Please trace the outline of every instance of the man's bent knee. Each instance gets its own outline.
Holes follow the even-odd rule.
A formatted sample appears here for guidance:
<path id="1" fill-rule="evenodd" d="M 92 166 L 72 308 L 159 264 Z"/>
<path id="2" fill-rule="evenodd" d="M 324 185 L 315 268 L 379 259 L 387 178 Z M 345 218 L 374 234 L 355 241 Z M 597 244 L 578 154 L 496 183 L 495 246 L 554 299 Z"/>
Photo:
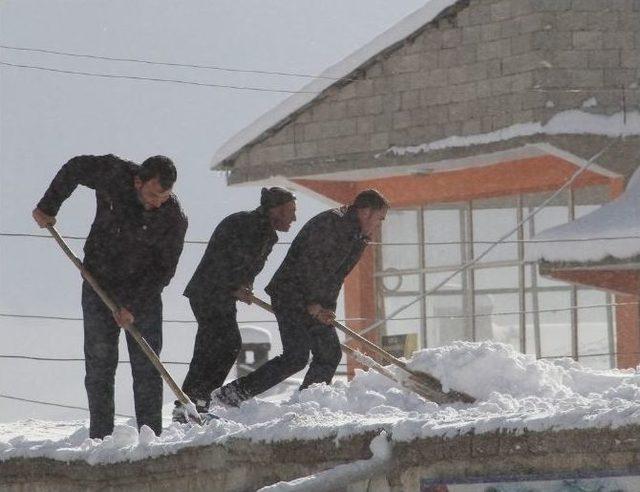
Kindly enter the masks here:
<path id="1" fill-rule="evenodd" d="M 302 370 L 306 367 L 309 359 L 309 353 L 305 354 L 295 354 L 287 358 L 288 366 L 291 371 L 291 375 Z"/>

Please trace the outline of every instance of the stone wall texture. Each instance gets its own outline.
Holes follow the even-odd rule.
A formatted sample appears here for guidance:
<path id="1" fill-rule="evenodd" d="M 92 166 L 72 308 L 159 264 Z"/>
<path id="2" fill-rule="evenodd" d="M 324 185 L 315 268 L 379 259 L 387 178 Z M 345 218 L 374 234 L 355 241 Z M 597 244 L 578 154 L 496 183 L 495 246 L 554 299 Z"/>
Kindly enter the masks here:
<path id="1" fill-rule="evenodd" d="M 610 114 L 640 108 L 640 0 L 460 0 L 429 24 L 400 43 L 385 50 L 346 79 L 326 90 L 322 96 L 290 117 L 286 122 L 242 150 L 232 160 L 232 182 L 276 174 L 312 174 L 333 169 L 339 161 L 368 159 L 392 146 L 420 145 L 455 135 L 462 136 L 487 133 L 519 123 L 544 122 L 559 112 L 574 108 L 600 114 Z"/>

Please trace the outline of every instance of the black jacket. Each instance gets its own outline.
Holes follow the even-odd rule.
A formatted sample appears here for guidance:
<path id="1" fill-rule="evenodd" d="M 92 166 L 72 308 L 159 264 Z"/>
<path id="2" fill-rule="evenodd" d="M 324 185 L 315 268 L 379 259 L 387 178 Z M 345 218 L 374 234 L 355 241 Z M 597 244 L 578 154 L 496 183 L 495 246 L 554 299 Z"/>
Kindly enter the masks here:
<path id="1" fill-rule="evenodd" d="M 65 199 L 69 197 L 79 184 L 96 190 L 96 215 L 84 247 L 85 256 L 83 263 L 87 269 L 118 304 L 135 310 L 146 305 L 147 301 L 157 299 L 163 289 L 173 277 L 182 248 L 187 227 L 187 219 L 181 208 L 177 198 L 173 195 L 157 209 L 146 211 L 139 199 L 133 182 L 139 168 L 137 164 L 123 160 L 113 155 L 97 156 L 75 156 L 61 168 L 37 206 L 45 213 L 55 216 Z"/>
<path id="2" fill-rule="evenodd" d="M 265 264 L 266 260 L 278 238 L 276 233 L 267 215 L 259 208 L 255 210 L 235 213 L 223 219 L 213 232 L 205 252 L 193 276 L 185 289 L 184 296 L 207 301 L 233 300 L 232 291 L 242 286 L 250 286 Z"/>
<path id="3" fill-rule="evenodd" d="M 340 208 L 322 212 L 307 222 L 295 238 L 283 262 L 268 285 L 266 291 L 270 296 L 296 304 L 308 305 L 317 303 L 326 308 L 335 309 L 338 295 L 345 278 L 359 260 L 367 244 L 367 238 L 361 234 L 358 220 L 355 209 Z"/>

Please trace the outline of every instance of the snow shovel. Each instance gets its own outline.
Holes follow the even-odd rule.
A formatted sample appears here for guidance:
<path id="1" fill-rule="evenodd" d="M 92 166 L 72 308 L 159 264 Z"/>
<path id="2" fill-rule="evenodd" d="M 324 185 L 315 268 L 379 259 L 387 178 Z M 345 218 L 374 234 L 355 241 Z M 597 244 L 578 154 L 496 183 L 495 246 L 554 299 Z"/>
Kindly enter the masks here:
<path id="1" fill-rule="evenodd" d="M 452 402 L 474 403 L 476 401 L 474 397 L 463 392 L 452 390 L 444 392 L 441 382 L 433 376 L 427 373 L 410 369 L 405 362 L 397 358 L 372 342 L 346 326 L 334 320 L 332 325 L 350 337 L 362 343 L 373 352 L 389 363 L 399 367 L 408 374 L 408 379 L 413 382 L 427 388 L 431 391 L 441 396 L 442 401 L 432 400 L 437 403 Z"/>
<path id="2" fill-rule="evenodd" d="M 452 391 L 448 393 L 443 392 L 440 382 L 435 378 L 427 374 L 407 369 L 406 364 L 343 325 L 334 320 L 333 326 L 350 335 L 355 334 L 354 338 L 366 340 L 368 348 L 374 347 L 373 351 L 380 355 L 385 353 L 388 361 L 404 370 L 409 376 L 405 378 L 399 377 L 369 357 L 342 343 L 341 348 L 347 355 L 351 355 L 361 364 L 387 377 L 395 382 L 427 399 L 440 404 L 444 403 L 459 402 L 472 403 L 476 399 L 463 393 Z M 274 312 L 271 305 L 251 294 L 250 298 L 253 303 L 272 313 Z"/>
<path id="3" fill-rule="evenodd" d="M 172 390 L 176 397 L 184 406 L 186 412 L 189 419 L 198 424 L 202 424 L 202 419 L 196 410 L 195 405 L 176 383 L 172 377 L 165 368 L 157 355 L 135 326 L 132 324 L 123 327 L 135 340 L 168 385 Z M 113 313 L 117 312 L 119 308 L 99 285 L 95 279 L 84 267 L 80 259 L 73 253 L 64 240 L 59 234 L 52 224 L 46 227 L 67 256 L 80 271 L 82 276 L 91 286 L 101 299 Z"/>

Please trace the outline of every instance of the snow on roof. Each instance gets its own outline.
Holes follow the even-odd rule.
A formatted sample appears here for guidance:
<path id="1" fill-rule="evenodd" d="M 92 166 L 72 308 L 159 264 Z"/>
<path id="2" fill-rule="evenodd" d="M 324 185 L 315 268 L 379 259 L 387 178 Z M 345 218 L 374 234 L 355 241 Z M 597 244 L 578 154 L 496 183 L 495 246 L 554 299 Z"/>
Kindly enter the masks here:
<path id="1" fill-rule="evenodd" d="M 632 257 L 640 254 L 640 168 L 635 171 L 622 195 L 589 214 L 571 222 L 547 229 L 532 239 L 546 242 L 534 243 L 529 246 L 527 255 L 529 260 L 545 260 L 555 262 L 588 262 L 599 261 L 608 257 L 623 259 Z M 610 239 L 594 239 L 576 244 L 576 242 L 560 242 L 566 240 L 597 238 L 604 238 Z"/>
<path id="2" fill-rule="evenodd" d="M 421 8 L 410 14 L 399 22 L 347 57 L 330 67 L 320 74 L 321 77 L 339 78 L 345 77 L 369 60 L 388 47 L 404 39 L 430 22 L 443 10 L 455 4 L 458 0 L 426 0 L 426 4 Z M 218 149 L 212 159 L 211 168 L 214 168 L 270 128 L 274 126 L 293 113 L 315 99 L 323 91 L 337 82 L 327 78 L 318 78 L 303 87 L 300 92 L 289 97 L 232 137 Z"/>
<path id="3" fill-rule="evenodd" d="M 433 142 L 404 147 L 394 146 L 386 151 L 375 156 L 377 158 L 388 153 L 401 156 L 407 154 L 413 154 L 449 148 L 493 143 L 536 134 L 554 135 L 559 134 L 590 134 L 614 137 L 640 135 L 640 112 L 636 111 L 624 113 L 620 112 L 610 115 L 605 115 L 589 113 L 579 110 L 567 110 L 554 115 L 547 123 L 533 122 L 517 124 L 488 133 L 465 136 L 453 136 Z"/>
<path id="4" fill-rule="evenodd" d="M 93 464 L 131 461 L 175 453 L 182 448 L 223 443 L 228 439 L 241 438 L 257 441 L 311 440 L 330 437 L 341 438 L 382 429 L 395 441 L 407 441 L 434 436 L 455 436 L 473 431 L 478 434 L 500 430 L 527 430 L 534 431 L 610 427 L 637 424 L 640 413 L 640 374 L 630 370 L 592 370 L 568 359 L 554 361 L 542 360 L 517 352 L 510 346 L 493 342 L 455 342 L 451 345 L 418 351 L 409 362 L 409 368 L 428 372 L 441 379 L 444 389 L 451 387 L 469 393 L 478 398 L 478 403 L 439 406 L 398 388 L 390 380 L 375 372 L 358 372 L 351 382 L 336 381 L 330 385 L 315 385 L 278 402 L 257 398 L 247 401 L 237 408 L 211 407 L 212 411 L 222 418 L 202 427 L 165 422 L 165 429 L 159 438 L 144 426 L 139 434 L 132 421 L 119 420 L 112 435 L 102 440 L 89 438 L 86 422 L 67 423 L 64 427 L 50 424 L 51 435 L 45 436 L 43 421 L 29 419 L 19 423 L 0 423 L 0 459 L 46 457 L 63 461 L 81 460 Z M 172 402 L 164 410 L 168 418 Z"/>

